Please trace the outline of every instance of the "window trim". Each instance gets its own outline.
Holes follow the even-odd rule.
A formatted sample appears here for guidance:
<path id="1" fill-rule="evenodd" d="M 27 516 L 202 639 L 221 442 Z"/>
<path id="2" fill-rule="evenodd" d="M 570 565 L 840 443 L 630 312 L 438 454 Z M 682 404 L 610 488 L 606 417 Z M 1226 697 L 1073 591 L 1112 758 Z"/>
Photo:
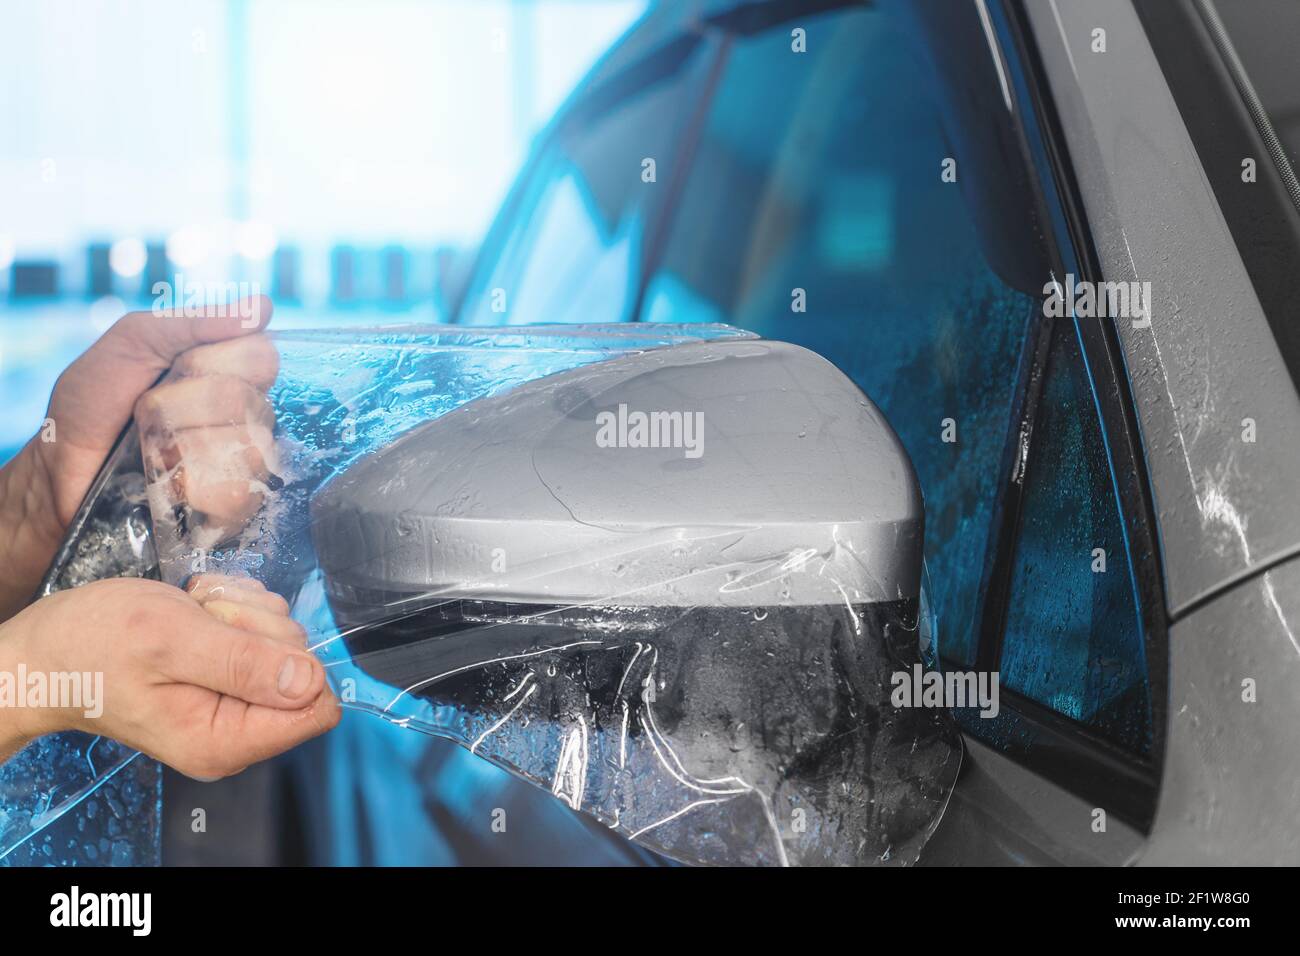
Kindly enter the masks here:
<path id="1" fill-rule="evenodd" d="M 635 295 L 628 315 L 630 324 L 643 322 L 647 292 L 660 266 L 680 208 L 680 200 L 687 186 L 691 170 L 700 146 L 716 95 L 732 50 L 733 38 L 729 34 L 721 37 L 702 83 L 699 99 L 683 130 L 671 170 L 671 175 L 658 208 L 658 215 L 648 222 L 649 227 L 638 265 L 639 272 Z"/>
<path id="2" fill-rule="evenodd" d="M 1113 322 L 1073 321 L 1112 469 L 1144 639 L 1152 723 L 1151 750 L 1144 757 L 1113 744 L 1079 722 L 1059 714 L 1017 692 L 1002 688 L 1011 716 L 994 730 L 972 710 L 954 713 L 964 731 L 995 746 L 1017 762 L 1103 807 L 1147 834 L 1154 819 L 1165 749 L 1168 675 L 1168 630 L 1152 493 L 1143 462 L 1135 407 L 1129 390 L 1122 349 Z M 1037 178 L 1037 199 L 1045 213 L 1041 221 L 1053 227 L 1045 237 L 1058 275 L 1074 274 L 1082 280 L 1101 281 L 1102 273 L 1038 52 L 1031 42 L 1023 0 L 1004 0 L 990 9 L 1020 108 L 1015 115 L 1030 165 Z M 1007 479 L 997 505 L 980 606 L 981 632 L 975 667 L 996 670 L 1000 663 L 1013 564 L 1023 501 L 1021 456 L 1034 454 L 1032 431 L 1041 397 L 1047 353 L 1055 320 L 1035 321 L 1018 376 L 1026 384 L 1021 416 L 1013 418 L 1004 462 Z"/>

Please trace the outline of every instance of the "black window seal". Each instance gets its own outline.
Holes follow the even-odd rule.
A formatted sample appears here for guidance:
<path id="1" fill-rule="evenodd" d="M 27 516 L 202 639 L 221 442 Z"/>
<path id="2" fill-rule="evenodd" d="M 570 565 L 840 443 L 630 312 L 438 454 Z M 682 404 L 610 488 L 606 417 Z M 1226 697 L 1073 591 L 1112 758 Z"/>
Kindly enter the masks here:
<path id="1" fill-rule="evenodd" d="M 1269 114 L 1263 105 L 1233 43 L 1230 32 L 1223 23 L 1213 0 L 1195 0 L 1197 8 L 1216 48 L 1238 92 L 1258 134 L 1294 207 L 1300 211 L 1300 185 L 1285 148 L 1277 134 Z"/>
<path id="2" fill-rule="evenodd" d="M 647 291 L 661 265 L 690 175 L 726 65 L 729 61 L 733 42 L 731 35 L 724 35 L 709 67 L 699 98 L 683 132 L 665 191 L 659 206 L 660 215 L 651 220 L 653 228 L 646 238 L 639 263 L 635 296 L 628 314 L 630 323 L 642 322 Z"/>

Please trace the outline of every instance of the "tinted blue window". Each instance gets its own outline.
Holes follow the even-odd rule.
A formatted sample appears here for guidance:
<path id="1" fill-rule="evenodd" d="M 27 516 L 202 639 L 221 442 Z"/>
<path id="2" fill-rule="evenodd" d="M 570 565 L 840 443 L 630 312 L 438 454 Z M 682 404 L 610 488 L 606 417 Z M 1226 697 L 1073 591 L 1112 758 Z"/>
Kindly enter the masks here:
<path id="1" fill-rule="evenodd" d="M 962 189 L 942 178 L 943 160 L 952 154 L 930 78 L 933 73 L 902 26 L 881 11 L 861 10 L 798 22 L 807 32 L 807 53 L 793 52 L 789 27 L 734 41 L 672 222 L 660 266 L 649 280 L 642 319 L 653 321 L 724 321 L 813 349 L 837 364 L 882 408 L 912 457 L 926 502 L 926 551 L 943 653 L 964 663 L 973 660 L 981 575 L 1009 425 L 1018 358 L 1035 300 L 1005 284 L 987 264 Z"/>
<path id="2" fill-rule="evenodd" d="M 1013 573 L 1001 668 L 1002 683 L 1063 715 L 1086 724 L 1112 740 L 1140 753 L 1149 750 L 1151 739 L 1150 702 L 1144 647 L 1129 556 L 1110 463 L 1072 320 L 1059 320 L 1048 362 L 1042 399 L 1035 425 Z"/>
<path id="3" fill-rule="evenodd" d="M 562 123 L 528 170 L 508 234 L 472 284 L 461 319 L 473 325 L 630 321 L 641 279 L 645 241 L 658 218 L 660 195 L 672 180 L 683 125 L 699 95 L 700 73 L 714 49 L 703 43 L 681 61 L 671 58 L 660 72 L 610 103 L 596 95 L 594 108 L 579 107 Z"/>
<path id="4" fill-rule="evenodd" d="M 957 94 L 942 110 L 932 57 L 922 50 L 918 22 L 885 10 L 855 7 L 784 22 L 752 34 L 701 42 L 675 65 L 613 99 L 596 90 L 599 111 L 586 112 L 581 96 L 532 163 L 515 206 L 490 239 L 461 319 L 472 323 L 653 321 L 726 322 L 811 348 L 840 366 L 880 405 L 914 460 L 926 503 L 926 552 L 943 654 L 962 663 L 973 661 L 981 584 L 1026 325 L 1038 308 L 1037 299 L 1009 286 L 990 265 L 969 205 L 974 194 L 999 224 L 1032 223 L 1030 189 L 986 190 L 968 164 L 955 182 L 941 176 L 962 138 L 943 124 L 973 102 Z M 1010 124 L 999 92 L 993 110 L 976 125 Z M 971 49 L 987 68 L 988 50 L 981 36 Z M 644 159 L 656 159 L 656 181 L 644 181 Z M 1042 255 L 1037 234 L 1017 238 Z M 795 29 L 803 30 L 804 53 L 796 50 Z"/>

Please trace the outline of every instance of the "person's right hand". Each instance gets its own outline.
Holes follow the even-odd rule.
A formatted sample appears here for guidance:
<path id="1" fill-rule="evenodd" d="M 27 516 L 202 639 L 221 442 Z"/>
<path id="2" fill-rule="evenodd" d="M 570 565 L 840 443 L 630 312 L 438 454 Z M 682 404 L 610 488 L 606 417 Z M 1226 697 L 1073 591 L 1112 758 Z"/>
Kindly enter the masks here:
<path id="1" fill-rule="evenodd" d="M 341 715 L 320 663 L 306 650 L 304 630 L 288 616 L 286 602 L 254 582 L 201 574 L 185 591 L 154 581 L 127 579 L 104 580 L 42 598 L 0 626 L 0 668 L 13 673 L 21 662 L 31 672 L 103 673 L 103 715 L 87 718 L 83 708 L 0 709 L 0 761 L 32 737 L 74 728 L 113 738 L 138 749 L 192 777 L 211 779 L 228 776 L 331 729 Z"/>

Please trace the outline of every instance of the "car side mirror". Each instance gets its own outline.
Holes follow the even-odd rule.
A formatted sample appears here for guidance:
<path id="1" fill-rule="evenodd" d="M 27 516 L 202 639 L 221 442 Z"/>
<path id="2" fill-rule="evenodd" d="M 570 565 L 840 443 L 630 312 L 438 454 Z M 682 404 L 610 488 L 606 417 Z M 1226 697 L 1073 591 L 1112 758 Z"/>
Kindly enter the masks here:
<path id="1" fill-rule="evenodd" d="M 365 705 L 391 720 L 454 739 L 598 818 L 626 836 L 678 859 L 708 863 L 871 863 L 913 859 L 937 821 L 959 763 L 959 746 L 942 712 L 890 706 L 891 677 L 920 663 L 923 512 L 919 487 L 907 454 L 879 410 L 833 364 L 805 349 L 776 341 L 704 341 L 635 353 L 539 379 L 464 405 L 359 460 L 320 490 L 312 504 L 312 534 L 326 594 L 351 661 L 394 694 Z"/>

